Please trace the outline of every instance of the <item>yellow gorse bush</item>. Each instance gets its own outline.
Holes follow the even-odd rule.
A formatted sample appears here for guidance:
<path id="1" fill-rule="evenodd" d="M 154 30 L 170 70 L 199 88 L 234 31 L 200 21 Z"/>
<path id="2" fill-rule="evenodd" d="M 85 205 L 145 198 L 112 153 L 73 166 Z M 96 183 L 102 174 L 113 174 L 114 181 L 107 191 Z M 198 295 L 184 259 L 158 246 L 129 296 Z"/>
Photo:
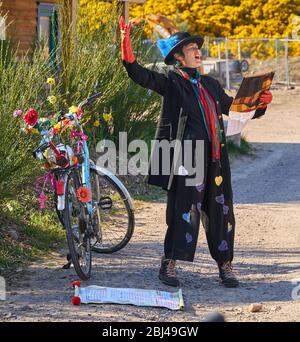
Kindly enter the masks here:
<path id="1" fill-rule="evenodd" d="M 300 0 L 191 0 L 148 0 L 141 4 L 130 3 L 130 16 L 133 18 L 141 17 L 148 14 L 162 14 L 173 20 L 176 24 L 179 30 L 185 29 L 194 34 L 200 34 L 204 36 L 217 37 L 225 37 L 225 36 L 237 38 L 258 37 L 274 38 L 285 37 L 290 37 L 295 29 L 295 23 L 294 18 L 300 15 Z M 84 15 L 80 23 L 81 27 L 90 32 L 97 30 L 103 24 L 108 23 L 108 16 L 106 15 L 110 10 L 112 5 L 110 2 L 106 2 L 95 0 L 80 0 L 80 9 Z M 275 46 L 271 47 L 262 45 L 263 51 L 257 53 L 254 42 L 250 49 L 252 57 L 275 57 Z M 300 44 L 295 44 L 290 50 L 290 55 L 300 55 Z M 154 35 L 151 27 L 146 24 L 144 30 L 146 35 L 150 37 Z M 212 46 L 212 54 L 217 55 L 217 47 Z"/>
<path id="2" fill-rule="evenodd" d="M 112 8 L 112 3 L 108 2 L 104 2 L 95 0 L 80 0 L 79 2 L 80 6 L 79 10 L 80 15 L 79 24 L 81 32 L 91 32 L 95 31 L 99 29 L 102 24 L 107 24 L 111 17 L 105 14 L 110 12 Z"/>
<path id="3" fill-rule="evenodd" d="M 142 4 L 132 4 L 130 8 L 130 13 L 132 17 L 136 17 L 151 13 L 158 14 L 163 14 L 171 18 L 177 23 L 186 22 L 189 31 L 207 36 L 222 37 L 226 36 L 239 38 L 244 37 L 277 37 L 290 36 L 294 28 L 293 23 L 293 18 L 300 14 L 300 0 L 195 0 L 175 0 L 171 2 L 166 0 L 148 0 Z"/>

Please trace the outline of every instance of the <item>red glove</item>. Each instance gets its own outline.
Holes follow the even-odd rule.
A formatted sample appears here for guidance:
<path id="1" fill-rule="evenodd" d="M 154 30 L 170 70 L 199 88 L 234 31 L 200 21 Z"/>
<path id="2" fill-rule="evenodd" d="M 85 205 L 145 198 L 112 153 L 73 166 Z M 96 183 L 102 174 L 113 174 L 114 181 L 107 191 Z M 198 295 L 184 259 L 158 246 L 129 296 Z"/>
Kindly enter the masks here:
<path id="1" fill-rule="evenodd" d="M 121 44 L 122 60 L 123 60 L 129 63 L 133 63 L 135 60 L 135 56 L 134 56 L 130 37 L 131 23 L 125 24 L 123 15 L 119 19 L 119 25 L 121 33 Z"/>
<path id="2" fill-rule="evenodd" d="M 273 98 L 272 94 L 269 90 L 265 90 L 260 96 L 259 101 L 263 104 L 263 108 L 264 108 L 270 103 L 271 103 Z"/>

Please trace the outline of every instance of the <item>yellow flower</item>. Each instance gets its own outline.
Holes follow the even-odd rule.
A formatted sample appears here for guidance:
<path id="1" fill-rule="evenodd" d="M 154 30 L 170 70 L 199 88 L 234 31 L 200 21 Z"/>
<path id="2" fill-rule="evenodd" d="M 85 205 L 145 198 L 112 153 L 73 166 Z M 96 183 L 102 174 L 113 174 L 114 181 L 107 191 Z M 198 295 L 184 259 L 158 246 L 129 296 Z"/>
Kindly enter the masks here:
<path id="1" fill-rule="evenodd" d="M 78 107 L 76 106 L 73 106 L 69 107 L 69 112 L 72 113 L 77 113 L 78 109 Z"/>
<path id="2" fill-rule="evenodd" d="M 54 104 L 57 102 L 57 98 L 56 97 L 52 95 L 53 96 L 49 96 L 48 99 L 49 103 Z"/>
<path id="3" fill-rule="evenodd" d="M 55 79 L 53 78 L 47 78 L 47 83 L 50 85 L 54 85 L 55 83 Z"/>
<path id="4" fill-rule="evenodd" d="M 38 129 L 34 128 L 25 127 L 22 129 L 25 134 L 37 134 L 39 133 Z"/>
<path id="5" fill-rule="evenodd" d="M 92 124 L 96 127 L 99 127 L 100 125 L 100 124 L 99 120 L 95 120 L 94 124 Z"/>
<path id="6" fill-rule="evenodd" d="M 31 134 L 38 134 L 39 132 L 39 130 L 35 128 L 32 128 L 31 130 Z"/>
<path id="7" fill-rule="evenodd" d="M 112 120 L 112 114 L 110 113 L 104 113 L 103 115 L 103 119 L 107 122 Z"/>
<path id="8" fill-rule="evenodd" d="M 63 126 L 61 122 L 58 123 L 53 126 L 55 130 L 57 130 L 59 132 Z"/>

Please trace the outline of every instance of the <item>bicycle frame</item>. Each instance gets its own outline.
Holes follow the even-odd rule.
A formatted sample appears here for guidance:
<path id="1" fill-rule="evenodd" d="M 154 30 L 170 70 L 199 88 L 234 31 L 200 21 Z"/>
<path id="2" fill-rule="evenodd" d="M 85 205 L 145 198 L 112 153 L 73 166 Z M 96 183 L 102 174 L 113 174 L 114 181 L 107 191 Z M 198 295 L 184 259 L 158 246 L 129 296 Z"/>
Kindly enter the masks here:
<path id="1" fill-rule="evenodd" d="M 82 178 L 82 182 L 84 186 L 91 190 L 90 168 L 90 164 L 89 151 L 86 139 L 82 139 L 80 143 L 82 144 L 83 151 L 84 155 L 84 161 L 82 165 L 81 164 Z M 78 106 L 79 111 L 83 112 L 83 107 L 88 104 L 89 104 L 101 95 L 101 93 L 97 93 L 88 98 L 81 102 Z M 79 126 L 81 135 L 84 136 L 84 132 L 81 125 L 80 119 L 77 114 L 78 113 L 69 113 L 63 116 L 71 120 L 71 116 L 76 122 L 77 126 Z M 93 208 L 91 202 L 91 201 L 85 204 L 89 215 L 91 217 L 93 213 Z"/>
<path id="2" fill-rule="evenodd" d="M 89 189 L 91 189 L 90 171 L 89 168 L 89 152 L 86 140 L 84 140 L 82 144 L 84 155 L 84 162 L 81 166 L 82 174 L 82 181 L 83 185 L 87 187 Z M 85 203 L 87 204 L 87 208 L 89 215 L 92 215 L 92 207 L 91 203 Z M 81 127 L 82 132 L 83 134 L 83 131 Z M 80 121 L 79 124 L 80 126 Z"/>

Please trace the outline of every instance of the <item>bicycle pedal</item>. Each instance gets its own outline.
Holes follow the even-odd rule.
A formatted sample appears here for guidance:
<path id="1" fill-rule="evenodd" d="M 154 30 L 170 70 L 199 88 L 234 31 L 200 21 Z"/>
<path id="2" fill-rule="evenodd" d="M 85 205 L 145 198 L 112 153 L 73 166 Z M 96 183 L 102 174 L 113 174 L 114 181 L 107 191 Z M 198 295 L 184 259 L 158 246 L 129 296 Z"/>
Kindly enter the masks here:
<path id="1" fill-rule="evenodd" d="M 112 207 L 112 200 L 111 198 L 107 196 L 108 197 L 101 197 L 98 203 L 99 207 L 104 210 L 105 209 L 111 209 Z"/>

